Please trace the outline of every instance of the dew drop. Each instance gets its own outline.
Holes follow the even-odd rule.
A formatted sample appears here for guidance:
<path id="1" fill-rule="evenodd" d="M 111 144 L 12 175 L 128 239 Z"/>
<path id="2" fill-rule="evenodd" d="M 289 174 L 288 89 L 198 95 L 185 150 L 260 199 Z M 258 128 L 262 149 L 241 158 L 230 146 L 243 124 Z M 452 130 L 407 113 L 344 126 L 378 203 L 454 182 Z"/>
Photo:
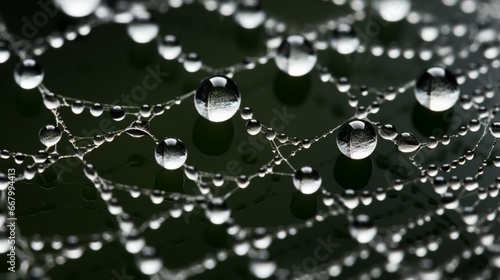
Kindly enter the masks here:
<path id="1" fill-rule="evenodd" d="M 258 251 L 252 253 L 249 265 L 249 269 L 252 274 L 256 277 L 260 279 L 264 279 L 268 278 L 274 274 L 276 270 L 277 266 L 275 262 L 271 258 L 270 254 L 266 251 Z"/>
<path id="2" fill-rule="evenodd" d="M 492 123 L 489 129 L 490 133 L 496 138 L 500 138 L 500 122 L 495 122 L 493 123 Z"/>
<path id="3" fill-rule="evenodd" d="M 15 81 L 21 88 L 26 89 L 31 89 L 35 88 L 40 85 L 44 77 L 44 73 L 42 68 L 40 64 L 36 61 L 32 59 L 26 59 L 18 63 L 14 71 L 14 77 Z"/>
<path id="4" fill-rule="evenodd" d="M 173 170 L 178 168 L 182 166 L 185 162 L 187 158 L 187 151 L 184 145 L 181 140 L 173 138 L 166 138 L 157 144 L 155 151 L 155 158 L 158 164 L 163 167 L 169 170 Z"/>
<path id="5" fill-rule="evenodd" d="M 356 51 L 360 44 L 360 40 L 352 26 L 344 23 L 341 23 L 333 30 L 330 42 L 331 47 L 336 50 L 341 54 L 350 54 Z"/>
<path id="6" fill-rule="evenodd" d="M 304 194 L 312 194 L 316 192 L 320 188 L 322 180 L 318 172 L 314 169 L 310 167 L 306 166 L 297 170 L 294 175 L 293 179 L 293 183 L 295 187 L 299 191 Z"/>
<path id="7" fill-rule="evenodd" d="M 352 159 L 362 159 L 368 157 L 375 150 L 377 143 L 377 136 L 374 128 L 372 124 L 364 120 L 355 119 L 348 121 L 341 126 L 337 135 L 336 142 L 339 149 L 344 155 Z"/>
<path id="8" fill-rule="evenodd" d="M 101 2 L 101 0 L 54 0 L 55 4 L 66 14 L 72 17 L 84 17 L 89 15 L 95 11 Z"/>
<path id="9" fill-rule="evenodd" d="M 441 67 L 430 67 L 417 79 L 415 89 L 415 95 L 418 102 L 423 106 L 433 111 L 444 111 L 454 106 L 454 104 L 459 100 L 459 89 L 457 81 L 454 75 L 447 70 Z"/>
<path id="10" fill-rule="evenodd" d="M 173 35 L 165 35 L 167 36 L 163 36 L 159 42 L 158 49 L 159 52 L 162 57 L 167 60 L 171 60 L 175 59 L 180 55 L 182 51 L 182 47 L 179 42 L 177 38 Z"/>
<path id="11" fill-rule="evenodd" d="M 413 134 L 406 132 L 399 135 L 395 138 L 395 143 L 399 151 L 400 151 L 404 153 L 410 153 L 415 151 L 420 147 L 420 143 L 419 142 Z"/>
<path id="12" fill-rule="evenodd" d="M 213 122 L 222 122 L 228 120 L 238 111 L 241 101 L 240 92 L 235 82 L 231 79 L 224 76 L 216 75 L 203 79 L 198 87 L 194 98 L 195 106 L 199 114 L 206 119 Z"/>
<path id="13" fill-rule="evenodd" d="M 356 217 L 350 226 L 349 230 L 352 237 L 360 243 L 367 243 L 371 241 L 376 236 L 377 232 L 377 228 L 373 224 L 371 220 L 368 215 L 361 214 Z"/>
<path id="14" fill-rule="evenodd" d="M 155 274 L 160 271 L 160 270 L 163 266 L 163 262 L 162 260 L 158 255 L 155 249 L 151 247 L 144 247 L 140 252 L 140 253 L 137 259 L 138 266 L 143 274 L 147 275 L 151 275 Z"/>
<path id="15" fill-rule="evenodd" d="M 137 18 L 132 21 L 132 22 L 128 24 L 127 29 L 128 34 L 135 42 L 143 44 L 151 41 L 157 36 L 159 31 L 159 27 L 151 18 L 145 17 Z"/>
<path id="16" fill-rule="evenodd" d="M 372 3 L 373 7 L 380 15 L 383 19 L 389 22 L 395 22 L 399 21 L 403 19 L 410 13 L 411 9 L 411 0 L 374 0 Z"/>
<path id="17" fill-rule="evenodd" d="M 39 132 L 39 139 L 41 143 L 48 147 L 50 147 L 56 145 L 60 140 L 62 136 L 62 134 L 60 130 L 57 126 L 51 125 L 47 125 L 43 127 L 42 127 Z"/>
<path id="18" fill-rule="evenodd" d="M 235 21 L 242 27 L 246 29 L 254 29 L 261 25 L 265 21 L 266 15 L 262 8 L 259 0 L 244 0 L 239 2 L 236 12 L 235 11 L 234 17 Z"/>
<path id="19" fill-rule="evenodd" d="M 205 214 L 210 221 L 214 224 L 219 225 L 225 223 L 230 217 L 231 211 L 226 202 L 223 198 L 217 197 L 215 197 L 208 202 L 206 207 Z"/>
<path id="20" fill-rule="evenodd" d="M 302 76 L 310 72 L 316 64 L 317 58 L 315 50 L 309 41 L 302 36 L 296 35 L 292 35 L 283 39 L 277 50 L 275 58 L 275 63 L 280 70 L 292 76 Z"/>

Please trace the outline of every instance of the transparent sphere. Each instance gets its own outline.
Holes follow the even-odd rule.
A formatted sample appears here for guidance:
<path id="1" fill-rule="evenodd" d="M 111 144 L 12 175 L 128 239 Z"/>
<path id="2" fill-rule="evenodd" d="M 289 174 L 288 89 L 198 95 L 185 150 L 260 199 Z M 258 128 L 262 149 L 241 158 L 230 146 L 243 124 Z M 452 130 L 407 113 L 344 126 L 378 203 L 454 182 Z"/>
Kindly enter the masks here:
<path id="1" fill-rule="evenodd" d="M 416 137 L 411 133 L 405 132 L 406 133 L 402 133 L 395 138 L 394 140 L 398 150 L 404 153 L 410 153 L 415 151 L 420 147 L 420 143 Z"/>
<path id="2" fill-rule="evenodd" d="M 430 67 L 417 79 L 415 87 L 415 95 L 418 102 L 423 106 L 433 111 L 444 111 L 454 106 L 454 104 L 459 100 L 459 89 L 457 81 L 454 75 L 447 70 L 441 67 Z"/>
<path id="3" fill-rule="evenodd" d="M 101 2 L 101 0 L 54 0 L 55 4 L 66 14 L 72 17 L 84 17 L 89 15 L 95 11 Z"/>
<path id="4" fill-rule="evenodd" d="M 40 64 L 36 61 L 32 59 L 26 59 L 18 63 L 14 71 L 14 77 L 15 81 L 21 88 L 26 89 L 32 89 L 38 87 L 42 81 L 44 77 L 44 73 L 42 68 Z"/>
<path id="5" fill-rule="evenodd" d="M 223 198 L 217 197 L 215 197 L 207 203 L 207 208 L 206 206 L 205 214 L 210 221 L 211 223 L 219 225 L 225 223 L 230 217 L 231 211 L 226 202 Z"/>
<path id="6" fill-rule="evenodd" d="M 293 179 L 293 183 L 296 189 L 305 194 L 312 194 L 316 192 L 321 186 L 322 180 L 318 172 L 314 169 L 310 167 L 306 166 L 297 170 L 294 175 Z"/>
<path id="7" fill-rule="evenodd" d="M 63 249 L 62 247 L 63 254 L 66 258 L 71 259 L 76 259 L 80 258 L 83 254 L 84 252 L 84 248 L 82 244 L 82 243 L 77 236 L 68 236 L 63 244 Z"/>
<path id="8" fill-rule="evenodd" d="M 496 138 L 500 138 L 500 122 L 495 122 L 493 123 L 492 123 L 489 129 L 490 133 Z"/>
<path id="9" fill-rule="evenodd" d="M 166 138 L 157 144 L 155 151 L 155 158 L 158 164 L 166 169 L 171 170 L 177 169 L 182 166 L 185 162 L 187 158 L 187 151 L 183 143 L 179 139 L 171 138 Z"/>
<path id="10" fill-rule="evenodd" d="M 250 257 L 249 269 L 252 274 L 256 277 L 260 279 L 264 279 L 268 278 L 273 275 L 276 270 L 277 266 L 270 256 L 270 254 L 266 251 L 258 251 L 253 253 Z"/>
<path id="11" fill-rule="evenodd" d="M 242 27 L 246 29 L 254 29 L 261 25 L 264 21 L 266 19 L 266 15 L 260 4 L 260 1 L 256 0 L 242 0 L 237 7 L 234 17 L 235 21 Z"/>
<path id="12" fill-rule="evenodd" d="M 341 54 L 350 54 L 356 51 L 360 44 L 360 40 L 352 26 L 344 23 L 341 23 L 333 30 L 330 42 L 331 47 L 336 50 Z"/>
<path id="13" fill-rule="evenodd" d="M 195 106 L 199 114 L 206 119 L 213 122 L 222 122 L 228 120 L 238 111 L 241 101 L 240 92 L 235 82 L 231 79 L 225 76 L 215 75 L 202 80 L 196 91 L 194 99 Z"/>
<path id="14" fill-rule="evenodd" d="M 301 35 L 292 35 L 283 39 L 277 50 L 275 58 L 275 63 L 280 70 L 292 76 L 302 76 L 310 72 L 316 64 L 317 58 L 316 53 L 311 43 Z"/>
<path id="15" fill-rule="evenodd" d="M 42 144 L 48 147 L 50 147 L 56 145 L 60 140 L 62 136 L 62 134 L 60 130 L 57 126 L 51 125 L 46 125 L 39 130 L 39 139 Z"/>
<path id="16" fill-rule="evenodd" d="M 341 126 L 337 135 L 336 142 L 339 149 L 344 155 L 352 159 L 362 159 L 368 157 L 375 150 L 377 143 L 377 135 L 375 129 L 372 124 L 364 120 L 355 119 L 348 121 Z"/>
<path id="17" fill-rule="evenodd" d="M 158 255 L 155 249 L 151 247 L 144 247 L 140 252 L 139 256 L 137 259 L 138 266 L 143 274 L 148 275 L 152 275 L 157 273 L 163 266 L 163 261 Z"/>
<path id="18" fill-rule="evenodd" d="M 356 216 L 354 220 L 349 227 L 349 231 L 352 237 L 360 243 L 367 243 L 373 240 L 377 233 L 377 228 L 373 224 L 369 216 L 362 214 L 357 216 Z"/>
<path id="19" fill-rule="evenodd" d="M 158 24 L 154 22 L 151 18 L 137 18 L 127 25 L 127 32 L 130 37 L 136 42 L 141 44 L 150 42 L 158 35 L 159 29 Z"/>
<path id="20" fill-rule="evenodd" d="M 5 40 L 0 39 L 0 64 L 6 62 L 10 57 L 10 51 L 8 42 Z"/>
<path id="21" fill-rule="evenodd" d="M 175 59 L 181 54 L 182 48 L 177 38 L 173 35 L 167 35 L 163 37 L 162 37 L 160 41 L 159 40 L 158 50 L 160 54 L 163 58 L 167 60 L 171 60 Z"/>
<path id="22" fill-rule="evenodd" d="M 399 21 L 403 19 L 410 13 L 411 9 L 411 0 L 373 0 L 372 5 L 373 5 L 373 9 L 377 11 L 383 19 L 389 22 L 395 22 Z"/>

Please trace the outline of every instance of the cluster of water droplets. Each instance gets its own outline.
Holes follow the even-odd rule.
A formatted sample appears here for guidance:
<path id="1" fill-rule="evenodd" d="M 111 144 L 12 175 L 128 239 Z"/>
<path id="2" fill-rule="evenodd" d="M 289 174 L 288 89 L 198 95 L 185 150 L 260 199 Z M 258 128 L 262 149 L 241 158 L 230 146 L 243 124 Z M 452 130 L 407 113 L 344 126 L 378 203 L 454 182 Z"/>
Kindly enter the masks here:
<path id="1" fill-rule="evenodd" d="M 20 237 L 21 277 L 40 278 L 52 268 L 82 256 L 88 249 L 98 251 L 109 242 L 118 241 L 136 258 L 137 267 L 143 274 L 168 279 L 184 279 L 211 269 L 231 257 L 244 256 L 248 258 L 248 269 L 256 278 L 303 279 L 339 276 L 343 270 L 376 254 L 383 257 L 384 261 L 360 270 L 359 279 L 383 278 L 386 273 L 398 273 L 405 278 L 420 279 L 441 279 L 446 274 L 454 275 L 461 262 L 466 262 L 474 255 L 487 257 L 488 262 L 477 277 L 488 278 L 500 265 L 500 242 L 495 234 L 498 206 L 479 211 L 480 202 L 497 197 L 500 187 L 500 176 L 488 185 L 478 181 L 490 165 L 496 173 L 500 165 L 500 155 L 496 155 L 495 146 L 500 134 L 500 122 L 495 120 L 500 104 L 484 101 L 498 99 L 498 84 L 488 83 L 470 94 L 459 89 L 468 80 L 475 80 L 500 66 L 497 23 L 500 13 L 498 5 L 470 0 L 442 0 L 442 4 L 450 8 L 458 6 L 462 14 L 478 14 L 478 21 L 470 24 L 440 22 L 438 17 L 414 9 L 415 4 L 408 0 L 333 0 L 333 5 L 348 6 L 352 14 L 328 20 L 306 31 L 289 33 L 285 24 L 265 11 L 261 2 L 256 0 L 228 1 L 201 1 L 205 9 L 230 17 L 244 29 L 254 29 L 264 25 L 267 37 L 262 44 L 265 53 L 220 70 L 204 64 L 196 52 L 185 53 L 176 36 L 159 34 L 160 28 L 148 10 L 154 9 L 162 13 L 193 1 L 150 1 L 149 5 L 119 1 L 112 7 L 99 0 L 54 0 L 67 16 L 83 19 L 77 30 L 69 29 L 64 35 L 54 34 L 44 40 L 22 45 L 12 39 L 6 31 L 0 35 L 0 63 L 19 56 L 19 62 L 13 71 L 14 80 L 23 89 L 37 89 L 41 94 L 45 107 L 53 113 L 54 123 L 44 125 L 39 132 L 39 141 L 46 147 L 33 154 L 2 150 L 0 156 L 22 166 L 24 171 L 14 180 L 31 180 L 62 158 L 73 157 L 82 161 L 85 175 L 95 187 L 110 213 L 118 222 L 121 231 L 98 233 L 87 236 Z M 181 64 L 190 73 L 203 71 L 207 74 L 197 88 L 172 100 L 153 105 L 127 106 L 99 103 L 67 97 L 51 91 L 43 84 L 44 70 L 35 59 L 50 47 L 59 48 L 68 40 L 87 35 L 95 26 L 112 22 L 126 25 L 127 33 L 135 43 L 145 44 L 156 40 L 158 56 Z M 292 77 L 316 74 L 322 82 L 333 84 L 340 93 L 348 96 L 348 106 L 355 108 L 355 115 L 320 135 L 307 140 L 293 137 L 262 124 L 245 104 L 245 100 L 237 85 L 237 72 L 252 69 L 273 59 L 279 70 Z M 239 114 L 250 137 L 262 135 L 268 140 L 273 152 L 273 159 L 253 173 L 231 176 L 197 170 L 195 162 L 190 162 L 187 149 L 173 130 L 167 138 L 159 139 L 149 130 L 149 123 L 175 106 L 193 106 L 182 102 L 191 97 L 197 112 L 210 122 L 223 122 Z M 296 169 L 289 161 L 293 156 L 313 148 L 316 142 L 329 140 L 331 146 L 353 161 L 371 157 L 380 141 L 392 142 L 402 156 L 409 160 L 420 176 L 406 180 L 394 179 L 391 184 L 372 191 L 357 192 L 349 188 L 337 194 L 326 189 L 318 171 L 306 163 Z M 147 189 L 108 180 L 86 159 L 86 155 L 123 134 L 138 138 L 149 137 L 157 144 L 151 155 L 161 167 L 170 170 L 183 169 L 186 177 L 197 185 L 200 194 L 181 194 Z M 320 209 L 314 217 L 299 223 L 275 228 L 240 226 L 232 217 L 228 198 L 239 189 L 252 188 L 252 180 L 270 175 L 283 176 L 303 195 L 317 195 L 321 202 Z M 156 230 L 169 219 L 176 219 L 196 208 L 202 208 L 207 220 L 216 225 L 223 225 L 234 240 L 233 247 L 221 250 L 188 267 L 173 271 L 165 267 L 156 249 L 148 245 L 143 233 L 147 229 Z M 281 266 L 268 249 L 274 243 L 336 216 L 345 217 L 348 223 L 346 228 L 356 245 L 343 256 L 327 261 L 327 265 L 302 273 Z M 363 53 L 378 57 L 384 55 L 391 59 L 434 61 L 417 77 L 412 77 L 405 83 L 381 89 L 352 83 L 345 77 L 336 77 L 319 61 L 318 52 L 331 51 L 344 55 Z M 418 103 L 428 110 L 439 112 L 453 108 L 470 112 L 475 116 L 455 132 L 420 140 L 410 131 L 399 132 L 393 124 L 373 121 L 383 105 L 412 90 Z M 384 202 L 387 198 L 415 185 L 427 187 L 429 183 L 440 201 L 415 218 L 396 225 L 381 225 L 369 214 L 368 206 Z M 389 47 L 362 41 L 353 24 L 364 19 L 371 8 L 386 22 L 405 21 L 418 29 L 423 45 L 404 49 L 396 45 Z M 94 118 L 106 113 L 116 122 L 122 121 L 128 116 L 135 116 L 135 120 L 122 129 L 88 138 L 73 134 L 59 113 L 67 109 L 77 116 L 87 109 Z M 477 144 L 458 158 L 440 165 L 424 161 L 418 156 L 470 134 L 481 133 Z M 148 197 L 152 204 L 164 205 L 166 210 L 153 216 L 141 226 L 135 226 L 115 192 L 128 192 L 133 198 Z M 435 234 L 420 237 L 414 241 L 407 237 L 412 228 L 425 226 L 447 212 L 456 212 L 462 216 L 463 225 L 452 226 Z M 475 243 L 460 246 L 464 249 L 438 264 L 427 257 L 429 252 L 437 251 L 442 243 L 459 239 L 462 234 L 476 234 Z M 483 155 L 483 161 L 475 174 L 468 176 L 446 175 L 453 170 L 477 157 Z M 4 211 L 0 213 L 0 252 L 8 251 Z M 56 147 L 64 134 L 74 149 L 74 154 L 61 156 Z M 470 38 L 466 45 L 458 48 L 449 43 L 438 42 L 438 38 L 462 38 L 467 34 Z M 480 56 L 479 61 L 464 69 L 454 67 L 456 62 L 474 55 Z M 47 247 L 53 250 L 41 265 L 29 256 Z M 225 196 L 216 196 L 212 191 L 227 182 L 234 188 Z M 485 155 L 477 153 L 480 142 L 490 141 L 489 153 Z M 8 182 L 6 175 L 0 174 L 0 191 L 5 192 Z M 286 165 L 291 170 L 287 173 L 273 171 L 277 165 Z M 369 106 L 361 104 L 360 98 L 374 96 Z M 472 206 L 465 206 L 469 197 L 475 198 Z M 174 206 L 166 205 L 166 200 L 175 200 Z M 81 145 L 81 140 L 91 140 L 91 144 Z M 336 146 L 330 136 L 335 135 Z"/>

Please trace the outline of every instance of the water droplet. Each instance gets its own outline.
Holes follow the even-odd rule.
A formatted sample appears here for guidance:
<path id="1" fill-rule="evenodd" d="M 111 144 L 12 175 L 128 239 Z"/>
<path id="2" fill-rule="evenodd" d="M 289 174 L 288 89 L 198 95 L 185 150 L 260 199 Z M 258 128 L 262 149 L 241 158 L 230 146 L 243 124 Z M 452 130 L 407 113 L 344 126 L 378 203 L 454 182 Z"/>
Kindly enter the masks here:
<path id="1" fill-rule="evenodd" d="M 55 4 L 60 7 L 63 12 L 68 15 L 72 17 L 84 17 L 89 15 L 95 11 L 101 2 L 101 0 L 55 0 Z"/>
<path id="2" fill-rule="evenodd" d="M 382 126 L 381 126 L 379 130 L 379 135 L 383 138 L 387 140 L 393 140 L 398 136 L 396 128 L 392 125 L 390 124 L 386 124 Z"/>
<path id="3" fill-rule="evenodd" d="M 500 122 L 495 122 L 493 123 L 492 123 L 489 129 L 490 133 L 496 138 L 500 138 Z"/>
<path id="4" fill-rule="evenodd" d="M 272 236 L 268 233 L 267 229 L 262 227 L 259 227 L 254 230 L 252 238 L 252 244 L 255 248 L 262 249 L 266 249 L 271 245 L 272 241 Z"/>
<path id="5" fill-rule="evenodd" d="M 183 143 L 178 139 L 170 138 L 166 138 L 159 142 L 155 150 L 155 158 L 158 164 L 163 167 L 167 169 L 172 170 L 176 169 L 182 166 L 185 162 L 187 158 L 187 151 Z"/>
<path id="6" fill-rule="evenodd" d="M 321 186 L 322 180 L 318 172 L 314 169 L 310 167 L 306 166 L 297 170 L 294 175 L 293 182 L 295 188 L 304 194 L 312 194 L 316 192 Z"/>
<path id="7" fill-rule="evenodd" d="M 356 51 L 360 44 L 360 40 L 352 26 L 344 23 L 341 23 L 333 30 L 332 35 L 330 42 L 331 47 L 336 50 L 341 54 L 350 54 Z"/>
<path id="8" fill-rule="evenodd" d="M 341 126 L 337 135 L 336 142 L 339 149 L 344 155 L 352 159 L 362 159 L 368 157 L 375 150 L 377 143 L 377 136 L 373 125 L 367 121 L 356 119 L 348 121 Z"/>
<path id="9" fill-rule="evenodd" d="M 124 119 L 125 117 L 125 110 L 120 106 L 116 105 L 111 108 L 110 109 L 110 114 L 114 121 L 120 121 Z"/>
<path id="10" fill-rule="evenodd" d="M 10 53 L 9 44 L 6 40 L 0 39 L 0 64 L 6 62 L 10 57 Z"/>
<path id="11" fill-rule="evenodd" d="M 141 251 L 139 256 L 137 260 L 138 265 L 142 273 L 147 275 L 151 275 L 155 274 L 160 271 L 160 270 L 163 266 L 163 262 L 162 260 L 158 255 L 155 249 L 151 247 L 144 247 Z"/>
<path id="12" fill-rule="evenodd" d="M 182 47 L 179 42 L 177 38 L 173 35 L 165 35 L 167 36 L 163 36 L 159 42 L 158 49 L 159 52 L 162 57 L 167 60 L 171 60 L 175 59 L 180 55 L 182 51 Z"/>
<path id="13" fill-rule="evenodd" d="M 71 105 L 71 109 L 74 114 L 81 114 L 83 112 L 84 108 L 83 102 L 79 100 L 75 100 Z"/>
<path id="14" fill-rule="evenodd" d="M 433 111 L 444 111 L 454 106 L 454 104 L 459 100 L 459 89 L 457 81 L 454 75 L 447 70 L 441 67 L 430 67 L 417 79 L 415 89 L 415 95 L 418 102 L 423 106 Z"/>
<path id="15" fill-rule="evenodd" d="M 234 15 L 235 21 L 242 27 L 246 29 L 255 29 L 263 23 L 266 18 L 266 14 L 262 8 L 259 0 L 244 0 L 239 2 L 237 9 Z"/>
<path id="16" fill-rule="evenodd" d="M 352 237 L 360 243 L 367 243 L 371 241 L 376 236 L 377 232 L 377 228 L 373 224 L 369 216 L 362 214 L 356 217 L 350 226 L 349 230 Z"/>
<path id="17" fill-rule="evenodd" d="M 196 72 L 201 69 L 202 65 L 202 62 L 198 54 L 194 53 L 188 53 L 185 58 L 183 65 L 186 71 L 192 73 Z"/>
<path id="18" fill-rule="evenodd" d="M 246 127 L 247 133 L 249 133 L 251 135 L 255 135 L 259 134 L 262 128 L 262 126 L 258 120 L 252 119 L 246 123 Z"/>
<path id="19" fill-rule="evenodd" d="M 410 153 L 415 151 L 420 147 L 420 143 L 419 142 L 413 134 L 406 132 L 399 135 L 395 138 L 395 145 L 397 146 L 398 150 L 404 153 Z"/>
<path id="20" fill-rule="evenodd" d="M 25 59 L 17 64 L 14 73 L 14 77 L 15 81 L 21 88 L 26 89 L 32 89 L 38 87 L 42 81 L 44 77 L 44 73 L 42 68 L 40 64 L 36 61 L 32 59 Z"/>
<path id="21" fill-rule="evenodd" d="M 206 119 L 213 122 L 221 122 L 229 119 L 238 111 L 241 101 L 240 92 L 235 82 L 231 79 L 224 76 L 216 75 L 203 79 L 197 89 L 194 100 L 195 102 L 195 106 L 199 114 Z"/>
<path id="22" fill-rule="evenodd" d="M 127 31 L 129 35 L 135 42 L 143 44 L 152 41 L 158 34 L 159 30 L 159 26 L 149 17 L 142 17 L 134 19 L 131 23 L 129 23 L 127 27 Z"/>
<path id="23" fill-rule="evenodd" d="M 297 35 L 292 35 L 283 39 L 277 50 L 275 58 L 275 63 L 280 70 L 292 76 L 302 76 L 310 72 L 316 64 L 317 58 L 316 53 L 311 43 L 301 36 Z"/>
<path id="24" fill-rule="evenodd" d="M 274 274 L 276 270 L 277 266 L 275 262 L 272 259 L 270 255 L 267 251 L 258 251 L 252 253 L 249 265 L 249 269 L 252 274 L 256 277 L 260 279 L 264 279 L 268 278 Z"/>
<path id="25" fill-rule="evenodd" d="M 99 103 L 95 103 L 91 106 L 90 111 L 91 115 L 95 117 L 96 117 L 100 116 L 103 112 L 103 106 Z"/>
<path id="26" fill-rule="evenodd" d="M 56 145 L 60 140 L 62 136 L 62 134 L 60 130 L 57 126 L 51 125 L 47 125 L 40 129 L 39 134 L 39 139 L 41 143 L 48 147 L 50 147 Z"/>
<path id="27" fill-rule="evenodd" d="M 218 225 L 221 224 L 225 223 L 230 217 L 231 211 L 226 202 L 223 198 L 217 197 L 215 197 L 208 202 L 206 207 L 205 214 L 210 221 L 211 222 Z"/>
<path id="28" fill-rule="evenodd" d="M 133 254 L 140 252 L 145 245 L 145 240 L 141 237 L 139 232 L 135 229 L 134 229 L 126 236 L 125 245 L 126 250 L 130 253 Z"/>
<path id="29" fill-rule="evenodd" d="M 84 249 L 78 237 L 76 236 L 68 236 L 65 241 L 63 245 L 63 253 L 66 258 L 71 259 L 77 259 L 81 257 L 83 255 Z"/>
<path id="30" fill-rule="evenodd" d="M 401 20 L 409 14 L 411 10 L 411 0 L 375 0 L 372 3 L 373 7 L 380 15 L 383 19 L 389 22 L 396 22 Z"/>
<path id="31" fill-rule="evenodd" d="M 233 251 L 234 251 L 236 255 L 241 256 L 247 254 L 250 248 L 250 243 L 242 238 L 240 238 L 236 237 L 236 241 L 233 246 Z"/>

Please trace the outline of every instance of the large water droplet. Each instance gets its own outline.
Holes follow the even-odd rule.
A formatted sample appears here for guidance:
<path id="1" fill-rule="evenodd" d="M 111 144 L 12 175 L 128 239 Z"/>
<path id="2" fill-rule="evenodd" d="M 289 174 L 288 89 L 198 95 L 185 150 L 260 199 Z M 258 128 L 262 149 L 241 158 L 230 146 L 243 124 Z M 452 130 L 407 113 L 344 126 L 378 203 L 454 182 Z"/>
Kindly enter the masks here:
<path id="1" fill-rule="evenodd" d="M 332 35 L 330 42 L 331 47 L 336 50 L 341 54 L 350 54 L 356 51 L 360 44 L 360 40 L 352 26 L 344 23 L 341 23 L 333 30 Z"/>
<path id="2" fill-rule="evenodd" d="M 337 135 L 336 142 L 339 149 L 344 155 L 352 159 L 362 159 L 371 155 L 377 144 L 377 136 L 373 125 L 367 121 L 356 119 L 348 121 L 341 126 Z"/>
<path id="3" fill-rule="evenodd" d="M 291 35 L 284 39 L 278 47 L 275 58 L 275 63 L 280 70 L 292 76 L 302 76 L 310 72 L 316 64 L 317 58 L 316 53 L 311 43 L 301 36 L 297 35 Z"/>
<path id="4" fill-rule="evenodd" d="M 316 192 L 320 188 L 322 180 L 318 172 L 314 169 L 310 167 L 306 166 L 297 170 L 294 175 L 293 182 L 295 188 L 304 194 L 312 194 Z"/>
<path id="5" fill-rule="evenodd" d="M 373 224 L 371 220 L 368 215 L 361 214 L 356 217 L 350 226 L 349 230 L 352 237 L 360 243 L 367 243 L 371 241 L 376 236 L 377 232 L 377 228 Z"/>
<path id="6" fill-rule="evenodd" d="M 216 75 L 203 79 L 196 91 L 195 98 L 194 97 L 195 106 L 199 114 L 206 119 L 213 122 L 220 122 L 228 120 L 238 111 L 241 101 L 240 92 L 235 82 L 231 79 L 224 76 Z"/>
<path id="7" fill-rule="evenodd" d="M 372 3 L 373 7 L 380 15 L 383 19 L 389 22 L 396 22 L 401 20 L 407 16 L 411 10 L 411 0 L 374 0 Z"/>
<path id="8" fill-rule="evenodd" d="M 147 43 L 153 40 L 158 34 L 159 30 L 159 26 L 150 18 L 135 18 L 127 27 L 127 31 L 129 35 L 135 42 L 143 44 L 143 43 Z"/>
<path id="9" fill-rule="evenodd" d="M 72 17 L 84 17 L 89 15 L 95 11 L 100 4 L 101 0 L 55 0 L 55 4 L 59 6 L 64 13 Z"/>
<path id="10" fill-rule="evenodd" d="M 48 147 L 54 146 L 55 145 L 60 141 L 62 134 L 60 130 L 57 126 L 51 125 L 47 125 L 40 129 L 39 134 L 39 139 L 41 143 Z"/>
<path id="11" fill-rule="evenodd" d="M 223 198 L 217 197 L 210 200 L 207 204 L 207 208 L 206 206 L 205 214 L 210 221 L 214 224 L 222 224 L 226 222 L 230 217 L 231 211 L 226 202 Z"/>
<path id="12" fill-rule="evenodd" d="M 14 77 L 15 81 L 21 88 L 26 89 L 32 89 L 37 87 L 42 82 L 44 77 L 44 73 L 42 68 L 40 64 L 36 61 L 32 59 L 26 59 L 18 63 L 14 71 Z"/>
<path id="13" fill-rule="evenodd" d="M 261 6 L 260 1 L 256 0 L 244 0 L 239 3 L 236 11 L 234 15 L 235 21 L 242 27 L 246 29 L 254 29 L 261 25 L 265 21 L 266 15 Z"/>
<path id="14" fill-rule="evenodd" d="M 187 151 L 183 143 L 179 139 L 171 138 L 166 138 L 159 142 L 155 150 L 155 158 L 158 164 L 163 167 L 167 169 L 172 170 L 176 169 L 182 166 L 185 162 L 187 158 Z"/>
<path id="15" fill-rule="evenodd" d="M 415 95 L 418 102 L 423 106 L 433 111 L 443 111 L 452 107 L 459 100 L 459 89 L 457 81 L 454 75 L 447 70 L 441 67 L 430 67 L 417 79 L 415 89 Z"/>

